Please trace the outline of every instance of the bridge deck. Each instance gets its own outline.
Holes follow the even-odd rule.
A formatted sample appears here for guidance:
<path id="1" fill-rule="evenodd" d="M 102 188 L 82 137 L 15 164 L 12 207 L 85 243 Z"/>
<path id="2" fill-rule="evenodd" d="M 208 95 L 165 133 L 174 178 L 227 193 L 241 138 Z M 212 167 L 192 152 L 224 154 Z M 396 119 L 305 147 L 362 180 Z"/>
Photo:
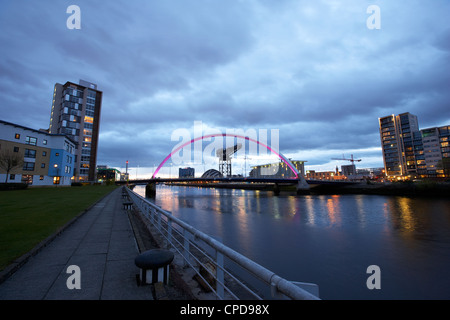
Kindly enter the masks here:
<path id="1" fill-rule="evenodd" d="M 222 183 L 235 183 L 239 182 L 244 183 L 261 183 L 292 184 L 296 184 L 301 180 L 290 178 L 262 178 L 240 177 L 234 177 L 232 178 L 159 178 L 143 179 L 139 179 L 124 181 L 117 181 L 116 184 L 127 184 L 125 183 L 134 184 L 163 183 L 167 183 L 171 182 L 175 183 L 182 182 L 199 182 Z M 358 182 L 340 181 L 316 180 L 306 180 L 307 183 L 311 185 L 323 184 L 336 185 L 352 185 Z"/>

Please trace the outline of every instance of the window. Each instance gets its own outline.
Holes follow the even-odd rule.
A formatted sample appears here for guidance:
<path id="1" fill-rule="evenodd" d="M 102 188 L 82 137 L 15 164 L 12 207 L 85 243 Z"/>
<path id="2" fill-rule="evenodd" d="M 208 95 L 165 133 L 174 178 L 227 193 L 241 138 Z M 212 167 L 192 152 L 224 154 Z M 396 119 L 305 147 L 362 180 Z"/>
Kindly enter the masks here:
<path id="1" fill-rule="evenodd" d="M 24 156 L 28 158 L 36 158 L 36 150 L 29 149 L 25 149 L 25 154 Z"/>
<path id="2" fill-rule="evenodd" d="M 20 134 L 16 133 L 15 135 L 15 139 L 20 139 Z"/>
<path id="3" fill-rule="evenodd" d="M 59 156 L 59 153 L 56 153 L 55 156 Z"/>
<path id="4" fill-rule="evenodd" d="M 45 168 L 45 163 L 41 163 L 41 168 Z"/>
<path id="5" fill-rule="evenodd" d="M 19 152 L 19 147 L 14 146 L 16 147 L 14 147 L 14 152 Z"/>
<path id="6" fill-rule="evenodd" d="M 30 184 L 30 186 L 33 182 L 33 176 L 31 175 L 22 175 L 22 183 Z"/>
<path id="7" fill-rule="evenodd" d="M 9 180 L 15 180 L 15 174 L 10 174 Z"/>
<path id="8" fill-rule="evenodd" d="M 24 171 L 34 171 L 35 167 L 35 163 L 33 162 L 25 162 L 23 168 Z"/>
<path id="9" fill-rule="evenodd" d="M 94 120 L 93 117 L 89 116 L 85 116 L 84 121 L 85 123 L 89 123 L 92 124 Z"/>
<path id="10" fill-rule="evenodd" d="M 35 145 L 33 146 L 37 145 L 37 138 L 33 137 L 31 137 L 27 136 L 25 142 L 26 144 L 31 145 Z"/>
<path id="11" fill-rule="evenodd" d="M 58 176 L 59 177 L 54 177 L 53 180 L 53 184 L 60 184 L 60 177 Z"/>
<path id="12" fill-rule="evenodd" d="M 47 145 L 47 140 L 44 139 L 43 142 L 44 145 Z"/>
<path id="13" fill-rule="evenodd" d="M 42 156 L 46 156 L 47 154 L 46 150 L 45 152 L 44 150 L 42 153 Z"/>
<path id="14" fill-rule="evenodd" d="M 44 176 L 42 174 L 40 177 L 41 182 L 43 179 L 44 181 Z"/>

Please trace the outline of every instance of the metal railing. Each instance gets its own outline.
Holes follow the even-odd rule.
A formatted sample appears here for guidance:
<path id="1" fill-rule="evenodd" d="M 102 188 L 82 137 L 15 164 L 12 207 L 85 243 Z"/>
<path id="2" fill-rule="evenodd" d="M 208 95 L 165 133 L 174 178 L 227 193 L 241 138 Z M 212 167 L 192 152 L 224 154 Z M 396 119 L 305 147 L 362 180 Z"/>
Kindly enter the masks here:
<path id="1" fill-rule="evenodd" d="M 314 284 L 298 282 L 293 282 L 286 280 L 223 244 L 219 241 L 198 230 L 126 187 L 123 187 L 130 199 L 146 220 L 154 226 L 165 240 L 167 247 L 176 251 L 183 259 L 185 267 L 189 267 L 196 271 L 197 276 L 214 294 L 220 300 L 246 299 L 268 299 L 261 293 L 265 293 L 272 299 L 318 300 L 318 286 Z"/>

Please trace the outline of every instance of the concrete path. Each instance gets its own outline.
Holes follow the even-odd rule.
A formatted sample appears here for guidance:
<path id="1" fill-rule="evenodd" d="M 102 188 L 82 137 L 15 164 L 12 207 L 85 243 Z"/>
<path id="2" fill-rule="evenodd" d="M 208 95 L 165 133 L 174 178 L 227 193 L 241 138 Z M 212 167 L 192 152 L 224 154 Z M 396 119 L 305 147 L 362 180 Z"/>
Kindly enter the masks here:
<path id="1" fill-rule="evenodd" d="M 134 259 L 139 253 L 132 227 L 129 220 L 127 212 L 122 208 L 121 189 L 120 187 L 101 200 L 69 226 L 51 242 L 32 257 L 18 270 L 0 285 L 0 300 L 113 300 L 153 300 L 151 286 L 137 286 L 136 275 L 139 271 L 134 263 Z M 71 265 L 79 266 L 81 289 L 68 289 L 67 280 L 76 274 L 66 272 Z"/>

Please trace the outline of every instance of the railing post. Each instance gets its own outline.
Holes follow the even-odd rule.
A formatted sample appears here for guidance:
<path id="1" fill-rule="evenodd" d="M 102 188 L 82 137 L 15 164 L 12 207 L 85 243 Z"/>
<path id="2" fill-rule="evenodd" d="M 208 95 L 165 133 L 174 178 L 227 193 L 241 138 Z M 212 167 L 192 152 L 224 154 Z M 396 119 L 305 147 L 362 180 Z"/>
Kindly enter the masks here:
<path id="1" fill-rule="evenodd" d="M 217 263 L 216 270 L 216 288 L 217 294 L 220 299 L 224 299 L 224 269 L 223 271 L 224 265 L 224 257 L 222 253 L 217 250 L 216 251 L 216 265 Z"/>
<path id="2" fill-rule="evenodd" d="M 160 232 L 161 232 L 161 213 L 159 210 L 157 213 L 157 227 Z"/>
<path id="3" fill-rule="evenodd" d="M 150 219 L 152 224 L 155 225 L 156 217 L 155 218 L 156 214 L 156 210 L 153 208 L 151 209 L 150 210 Z"/>
<path id="4" fill-rule="evenodd" d="M 171 220 L 168 216 L 168 220 L 167 223 L 168 225 L 167 234 L 168 232 L 167 237 L 168 241 L 167 242 L 167 249 L 169 249 L 171 247 L 172 243 L 172 218 Z"/>
<path id="5" fill-rule="evenodd" d="M 183 233 L 184 243 L 183 248 L 184 246 L 183 254 L 185 258 L 184 261 L 184 266 L 187 267 L 185 266 L 189 265 L 190 259 L 190 255 L 189 251 L 190 243 L 189 245 L 190 240 L 189 239 L 190 233 L 185 229 L 183 229 Z"/>

